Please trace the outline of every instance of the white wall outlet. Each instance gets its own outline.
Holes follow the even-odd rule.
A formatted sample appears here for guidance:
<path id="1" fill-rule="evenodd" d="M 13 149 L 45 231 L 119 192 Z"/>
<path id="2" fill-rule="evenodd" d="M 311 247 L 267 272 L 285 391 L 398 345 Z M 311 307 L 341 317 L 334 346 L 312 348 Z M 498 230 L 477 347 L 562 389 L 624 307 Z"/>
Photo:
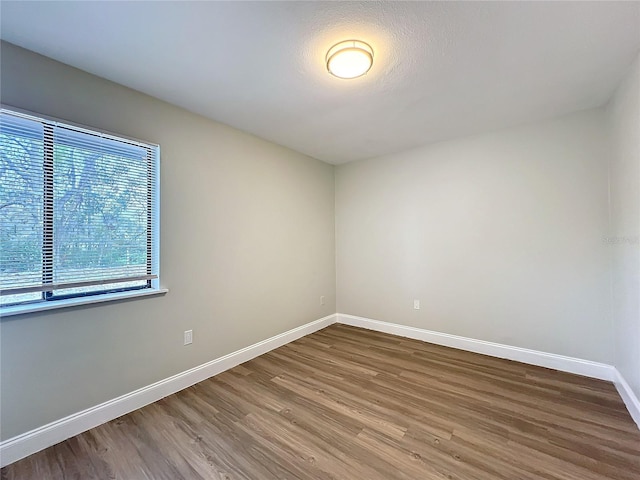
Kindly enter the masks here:
<path id="1" fill-rule="evenodd" d="M 320 296 L 320 305 L 324 305 L 325 303 L 325 296 Z"/>
<path id="2" fill-rule="evenodd" d="M 414 309 L 419 310 L 420 308 L 420 300 L 416 299 L 415 298 L 413 303 Z"/>
<path id="3" fill-rule="evenodd" d="M 187 345 L 192 344 L 193 340 L 193 331 L 191 330 L 188 330 L 184 331 L 184 345 Z"/>

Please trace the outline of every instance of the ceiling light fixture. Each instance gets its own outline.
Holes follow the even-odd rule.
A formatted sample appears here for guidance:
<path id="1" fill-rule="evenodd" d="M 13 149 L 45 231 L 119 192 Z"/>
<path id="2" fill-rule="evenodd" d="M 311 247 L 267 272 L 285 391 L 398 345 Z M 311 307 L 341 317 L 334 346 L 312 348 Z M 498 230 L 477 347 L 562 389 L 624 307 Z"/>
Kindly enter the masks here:
<path id="1" fill-rule="evenodd" d="M 347 79 L 357 78 L 367 73 L 371 68 L 373 61 L 373 50 L 370 45 L 364 42 L 355 40 L 347 40 L 339 43 L 330 48 L 326 56 L 327 68 L 330 73 L 338 78 Z"/>

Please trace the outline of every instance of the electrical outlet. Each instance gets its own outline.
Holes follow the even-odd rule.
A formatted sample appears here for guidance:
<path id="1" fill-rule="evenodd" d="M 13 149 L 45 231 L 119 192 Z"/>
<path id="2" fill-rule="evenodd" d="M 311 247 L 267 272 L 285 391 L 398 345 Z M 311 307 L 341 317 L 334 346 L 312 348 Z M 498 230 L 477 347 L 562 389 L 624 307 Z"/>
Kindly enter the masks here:
<path id="1" fill-rule="evenodd" d="M 414 299 L 414 309 L 419 310 L 420 308 L 420 300 L 416 299 Z"/>
<path id="2" fill-rule="evenodd" d="M 325 296 L 320 296 L 320 305 L 324 305 L 325 303 Z"/>
<path id="3" fill-rule="evenodd" d="M 185 331 L 184 332 L 184 345 L 187 345 L 192 344 L 193 340 L 193 330 L 187 330 Z"/>

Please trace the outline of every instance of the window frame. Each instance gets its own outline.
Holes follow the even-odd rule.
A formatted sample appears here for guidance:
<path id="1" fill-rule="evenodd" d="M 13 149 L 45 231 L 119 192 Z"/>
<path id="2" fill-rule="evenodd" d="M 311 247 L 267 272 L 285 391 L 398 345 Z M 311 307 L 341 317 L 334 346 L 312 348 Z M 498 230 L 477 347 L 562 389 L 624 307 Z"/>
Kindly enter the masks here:
<path id="1" fill-rule="evenodd" d="M 53 138 L 53 122 L 80 132 L 110 137 L 114 140 L 143 146 L 154 157 L 149 159 L 151 167 L 147 173 L 147 207 L 151 214 L 147 216 L 147 229 L 152 233 L 147 238 L 147 275 L 155 275 L 155 278 L 146 280 L 146 284 L 142 285 L 94 291 L 64 294 L 55 294 L 55 289 L 41 291 L 41 298 L 14 303 L 0 304 L 0 317 L 2 317 L 43 310 L 48 310 L 76 305 L 83 305 L 166 293 L 168 289 L 161 288 L 160 279 L 160 145 L 155 143 L 116 133 L 103 129 L 90 126 L 0 103 L 0 110 L 9 114 L 14 114 L 49 123 L 44 123 L 43 146 L 43 240 L 48 231 L 52 232 L 54 223 L 53 200 L 53 185 L 54 181 L 53 164 L 46 161 L 53 158 L 53 149 L 55 144 Z M 43 241 L 42 250 L 42 284 L 53 283 L 53 243 L 47 248 Z M 46 148 L 51 149 L 51 155 L 47 155 Z M 49 262 L 44 261 L 48 256 Z M 48 181 L 51 188 L 47 188 Z"/>

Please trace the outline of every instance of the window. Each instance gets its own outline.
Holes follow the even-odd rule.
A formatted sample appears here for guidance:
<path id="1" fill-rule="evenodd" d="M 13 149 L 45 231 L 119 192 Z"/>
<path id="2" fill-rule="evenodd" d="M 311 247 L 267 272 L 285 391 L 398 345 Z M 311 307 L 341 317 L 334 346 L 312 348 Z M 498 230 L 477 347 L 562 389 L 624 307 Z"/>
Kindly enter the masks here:
<path id="1" fill-rule="evenodd" d="M 142 289 L 158 289 L 158 192 L 159 147 L 16 112 L 2 108 L 0 112 L 0 307 L 37 302 L 48 302 L 75 297 Z"/>

